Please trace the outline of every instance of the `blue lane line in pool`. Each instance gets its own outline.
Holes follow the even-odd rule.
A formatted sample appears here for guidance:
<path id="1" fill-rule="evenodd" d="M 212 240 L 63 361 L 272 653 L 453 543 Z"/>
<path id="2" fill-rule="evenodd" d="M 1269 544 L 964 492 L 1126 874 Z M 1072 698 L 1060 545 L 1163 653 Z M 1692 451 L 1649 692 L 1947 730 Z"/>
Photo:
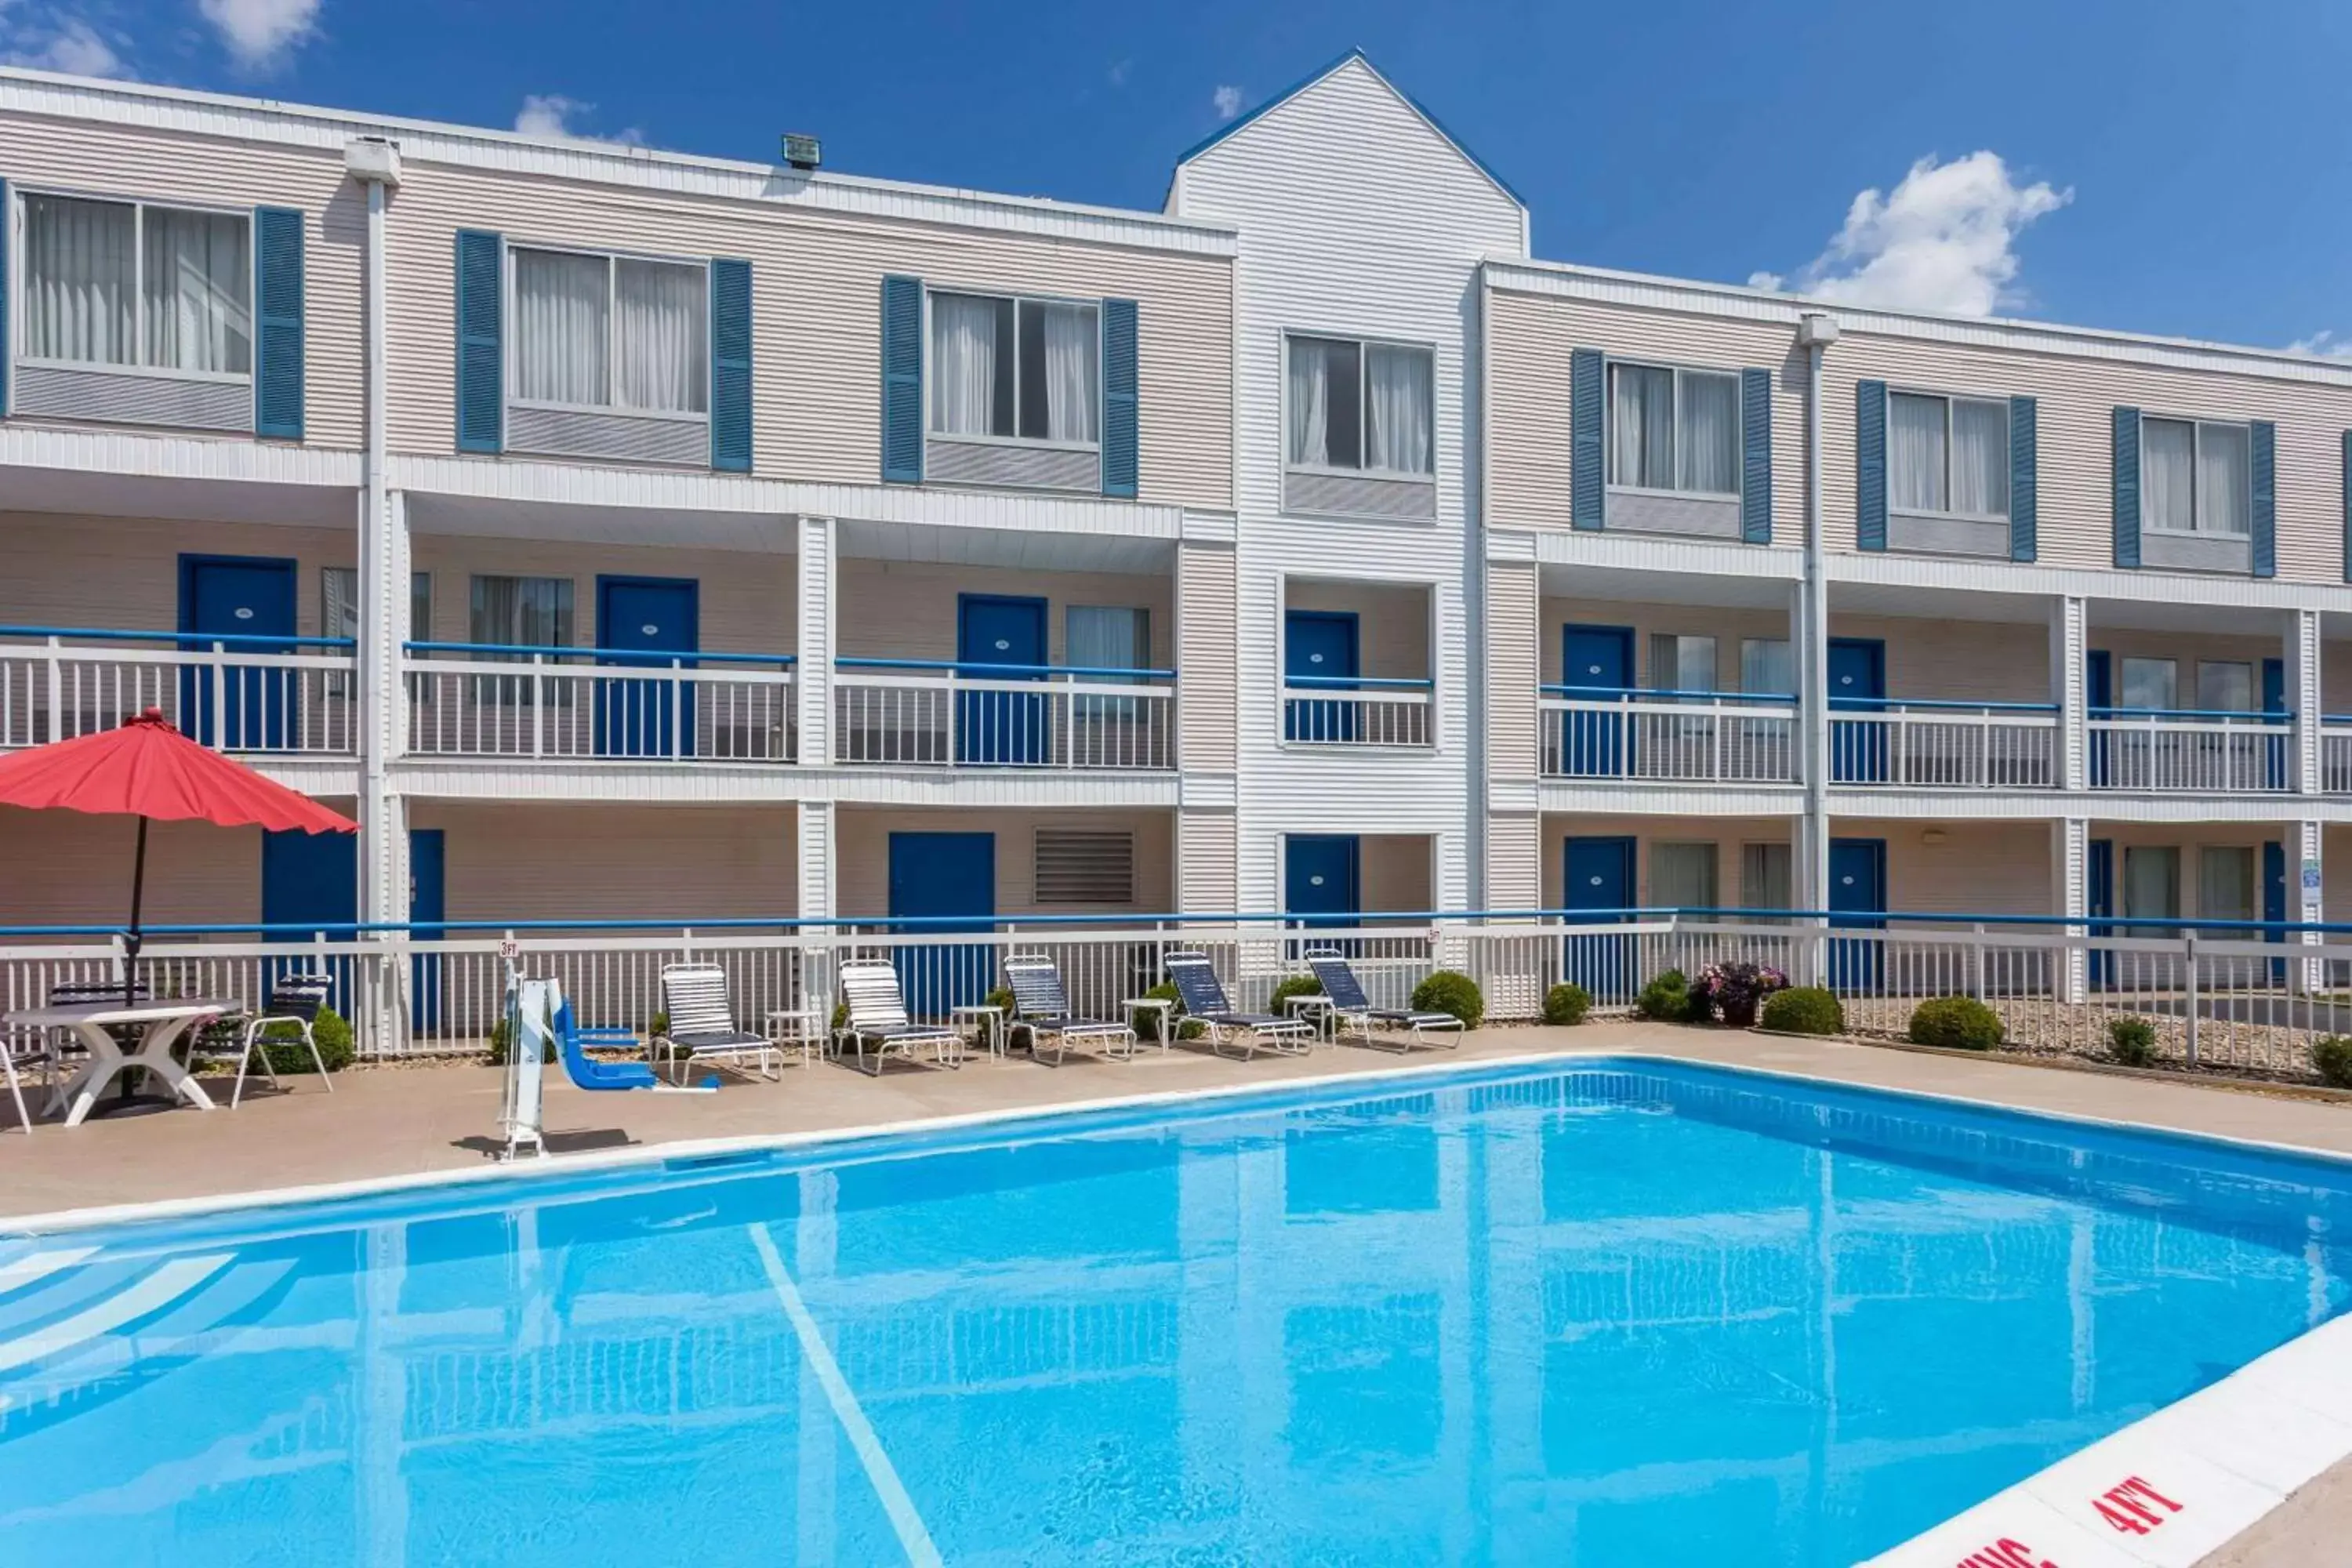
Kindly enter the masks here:
<path id="1" fill-rule="evenodd" d="M 747 1228 L 770 1280 L 840 1424 L 862 1464 L 910 1563 L 917 1568 L 944 1568 L 944 1562 L 919 1514 L 792 1279 L 765 1225 L 754 1223 Z"/>

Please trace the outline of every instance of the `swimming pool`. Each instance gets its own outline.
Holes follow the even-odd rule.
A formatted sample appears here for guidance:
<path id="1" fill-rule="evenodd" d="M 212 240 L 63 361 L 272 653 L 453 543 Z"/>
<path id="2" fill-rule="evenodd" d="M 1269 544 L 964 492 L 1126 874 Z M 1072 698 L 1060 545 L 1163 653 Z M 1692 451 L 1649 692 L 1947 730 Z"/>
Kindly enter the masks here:
<path id="1" fill-rule="evenodd" d="M 562 1564 L 1245 1563 L 1845 1563 L 1885 1548 L 2305 1331 L 2347 1304 L 2347 1170 L 2325 1163 L 1683 1064 L 1598 1060 L 1444 1072 L 499 1182 L 0 1242 L 0 1564 Z"/>

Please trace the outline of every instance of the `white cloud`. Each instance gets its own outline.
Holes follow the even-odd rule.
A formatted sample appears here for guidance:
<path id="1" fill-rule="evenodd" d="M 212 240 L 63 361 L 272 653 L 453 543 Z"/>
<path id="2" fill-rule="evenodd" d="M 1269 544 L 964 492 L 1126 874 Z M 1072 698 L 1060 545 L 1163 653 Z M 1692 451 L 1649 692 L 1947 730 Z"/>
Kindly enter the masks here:
<path id="1" fill-rule="evenodd" d="M 243 65 L 256 69 L 271 68 L 315 32 L 321 0 L 199 0 L 199 11 L 215 27 L 230 54 Z"/>
<path id="2" fill-rule="evenodd" d="M 129 68 L 116 47 L 83 19 L 51 9 L 20 12 L 6 0 L 0 0 L 0 63 L 89 77 L 118 77 L 129 75 Z"/>
<path id="3" fill-rule="evenodd" d="M 1229 121 L 1239 115 L 1243 103 L 1243 91 L 1238 86 L 1220 85 L 1213 90 L 1213 106 L 1220 120 Z"/>
<path id="4" fill-rule="evenodd" d="M 2016 242 L 2026 226 L 2071 202 L 2074 193 L 2040 182 L 2020 185 L 2000 155 L 1985 149 L 1943 163 L 1930 154 L 1915 163 L 1891 194 L 1871 187 L 1855 195 L 1842 227 L 1821 255 L 1790 279 L 1763 270 L 1750 276 L 1749 286 L 1774 289 L 1783 286 L 1832 301 L 1983 316 L 2018 301 Z"/>
<path id="5" fill-rule="evenodd" d="M 559 94 L 529 94 L 516 118 L 514 129 L 521 134 L 581 141 L 607 142 L 628 145 L 640 145 L 645 139 L 641 129 L 629 128 L 610 136 L 597 136 L 575 128 L 574 122 L 590 115 L 596 105 Z"/>
<path id="6" fill-rule="evenodd" d="M 2310 336 L 2297 340 L 2287 345 L 2286 352 L 2332 359 L 2352 359 L 2352 340 L 2329 330 L 2323 330 Z"/>

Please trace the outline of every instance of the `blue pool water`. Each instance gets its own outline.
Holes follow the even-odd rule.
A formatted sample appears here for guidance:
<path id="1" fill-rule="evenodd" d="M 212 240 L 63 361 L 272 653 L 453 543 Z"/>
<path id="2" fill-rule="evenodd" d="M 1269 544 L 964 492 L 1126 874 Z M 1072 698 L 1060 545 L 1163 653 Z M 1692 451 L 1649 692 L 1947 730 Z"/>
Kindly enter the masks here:
<path id="1" fill-rule="evenodd" d="M 1184 1111 L 1054 1117 L 950 1139 L 882 1140 L 67 1236 L 0 1237 L 0 1563 L 724 1567 L 778 1563 L 1844 1563 L 1883 1549 L 2298 1334 L 2347 1305 L 2352 1173 L 2330 1164 L 1681 1066 L 1609 1064 L 1462 1073 L 1213 1102 Z"/>

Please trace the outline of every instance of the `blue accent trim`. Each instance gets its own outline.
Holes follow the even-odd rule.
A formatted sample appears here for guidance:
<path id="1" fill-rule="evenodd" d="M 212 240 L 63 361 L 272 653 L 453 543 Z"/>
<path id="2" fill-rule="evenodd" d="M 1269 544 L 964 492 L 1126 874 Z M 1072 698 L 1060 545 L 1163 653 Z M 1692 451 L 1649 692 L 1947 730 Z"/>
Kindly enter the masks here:
<path id="1" fill-rule="evenodd" d="M 2352 583 L 2352 428 L 2342 434 L 2339 501 L 2342 515 L 2343 575 L 2345 582 Z M 0 414 L 5 414 L 5 384 L 0 384 Z"/>
<path id="2" fill-rule="evenodd" d="M 798 660 L 795 654 L 733 653 L 709 652 L 692 649 L 657 650 L 614 650 L 593 647 L 522 645 L 496 645 L 406 640 L 402 646 L 406 653 L 453 653 L 508 656 L 525 655 L 611 661 L 667 659 L 683 659 L 703 664 L 793 665 Z"/>
<path id="3" fill-rule="evenodd" d="M 2136 570 L 2141 566 L 2140 412 L 2137 407 L 2116 405 L 2112 412 L 2112 497 L 2113 563 L 2118 569 Z"/>
<path id="4" fill-rule="evenodd" d="M 2251 575 L 2261 580 L 2276 576 L 2275 466 L 2275 425 L 2269 421 L 2252 421 L 2250 437 L 2252 524 L 2251 532 Z"/>
<path id="5" fill-rule="evenodd" d="M 1743 542 L 1768 546 L 1772 542 L 1771 376 L 1768 369 L 1748 368 L 1740 372 L 1743 453 L 1740 510 Z"/>
<path id="6" fill-rule="evenodd" d="M 921 484 L 924 475 L 924 289 L 919 278 L 892 274 L 882 279 L 880 308 L 881 430 L 881 479 L 886 483 Z"/>
<path id="7" fill-rule="evenodd" d="M 11 247 L 7 241 L 15 227 L 14 207 L 10 198 L 7 180 L 0 177 L 0 418 L 8 414 L 9 376 L 13 360 L 9 342 L 9 323 L 14 311 L 8 307 L 13 296 L 8 270 Z M 2352 434 L 2347 434 L 2347 461 L 2352 461 Z"/>
<path id="8" fill-rule="evenodd" d="M 753 426 L 752 345 L 753 342 L 752 274 L 750 261 L 715 258 L 710 264 L 709 339 L 710 346 L 710 466 L 715 472 L 750 473 L 752 468 Z"/>
<path id="9" fill-rule="evenodd" d="M 302 211 L 261 205 L 253 214 L 254 330 L 253 384 L 256 435 L 261 437 L 300 441 L 305 431 L 305 218 Z"/>
<path id="10" fill-rule="evenodd" d="M 1601 531 L 1605 526 L 1604 500 L 1605 421 L 1603 387 L 1604 360 L 1600 350 L 1580 348 L 1571 350 L 1571 526 L 1578 531 Z"/>
<path id="11" fill-rule="evenodd" d="M 1181 153 L 1175 161 L 1178 167 L 1190 163 L 1353 61 L 1361 60 L 1384 85 L 1523 211 L 1529 207 L 1524 196 L 1431 111 L 1373 65 L 1362 47 L 1356 47 L 1234 119 Z"/>
<path id="12" fill-rule="evenodd" d="M 489 454 L 502 452 L 504 389 L 502 333 L 504 294 L 503 241 L 498 233 L 461 228 L 455 236 L 455 385 L 457 443 L 459 451 Z"/>
<path id="13" fill-rule="evenodd" d="M 1887 384 L 1880 380 L 1863 380 L 1856 383 L 1856 544 L 1859 551 L 1882 552 L 1887 546 L 1886 427 L 1888 402 Z"/>
<path id="14" fill-rule="evenodd" d="M 1297 689 L 1384 689 L 1422 690 L 1433 689 L 1433 680 L 1423 679 L 1286 675 L 1284 679 L 1284 686 Z"/>
<path id="15" fill-rule="evenodd" d="M 1175 669 L 1134 668 L 982 663 L 968 661 L 857 658 L 838 658 L 834 661 L 836 669 L 859 668 L 921 670 L 969 675 L 976 673 L 1001 673 L 1010 676 L 1064 675 L 1172 679 L 1178 676 Z"/>
<path id="16" fill-rule="evenodd" d="M 2033 396 L 2019 395 L 2010 398 L 2011 528 L 2011 558 L 2014 563 L 2031 563 L 2036 561 L 2038 547 L 2038 403 Z"/>
<path id="17" fill-rule="evenodd" d="M 0 637 L 66 637 L 92 641 L 154 641 L 178 644 L 186 641 L 187 633 L 124 630 L 107 628 L 57 627 L 0 625 Z M 348 650 L 356 647 L 355 638 L 220 634 L 200 634 L 205 643 L 261 646 L 275 648 L 298 647 L 324 647 Z"/>
<path id="18" fill-rule="evenodd" d="M 1102 427 L 1100 489 L 1104 496 L 1132 500 L 1138 493 L 1139 464 L 1139 378 L 1138 374 L 1139 332 L 1138 306 L 1133 300 L 1106 299 L 1101 303 L 1101 343 Z"/>
<path id="19" fill-rule="evenodd" d="M 2120 707 L 2095 704 L 2088 707 L 2087 717 L 2102 719 L 2134 718 L 2236 721 L 2264 727 L 2279 727 L 2294 717 L 2291 711 L 2273 711 L 2218 710 Z"/>

